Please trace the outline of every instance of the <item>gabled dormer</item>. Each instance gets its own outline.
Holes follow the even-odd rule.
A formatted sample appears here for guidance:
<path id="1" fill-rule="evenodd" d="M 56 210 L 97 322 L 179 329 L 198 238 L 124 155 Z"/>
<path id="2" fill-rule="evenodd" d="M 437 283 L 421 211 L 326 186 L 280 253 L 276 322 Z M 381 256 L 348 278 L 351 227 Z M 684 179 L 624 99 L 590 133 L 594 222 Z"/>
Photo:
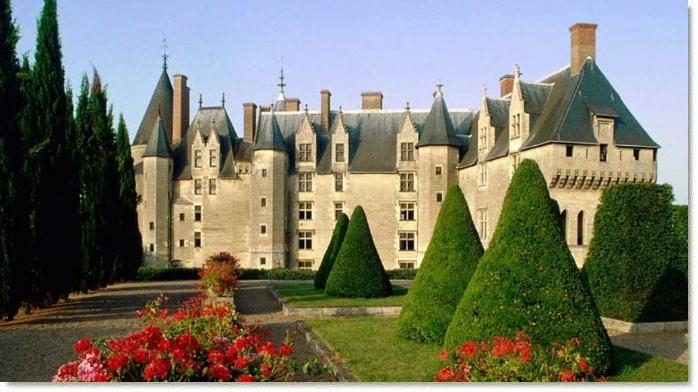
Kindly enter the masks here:
<path id="1" fill-rule="evenodd" d="M 525 111 L 524 97 L 522 92 L 520 76 L 520 70 L 518 65 L 516 65 L 509 108 L 509 151 L 513 153 L 518 152 L 523 141 L 528 137 L 530 116 Z"/>
<path id="2" fill-rule="evenodd" d="M 415 123 L 413 119 L 409 103 L 407 103 L 402 124 L 397 134 L 396 147 L 396 166 L 399 172 L 401 170 L 415 170 L 417 166 L 418 151 L 416 147 L 419 140 L 419 134 Z"/>
<path id="3" fill-rule="evenodd" d="M 313 124 L 306 110 L 303 119 L 297 131 L 295 140 L 296 144 L 296 169 L 300 171 L 314 171 L 316 167 L 317 155 L 317 133 Z"/>
<path id="4" fill-rule="evenodd" d="M 349 165 L 350 151 L 350 146 L 349 133 L 344 121 L 344 116 L 340 107 L 340 110 L 332 126 L 330 134 L 332 167 L 333 172 L 346 172 Z"/>
<path id="5" fill-rule="evenodd" d="M 205 159 L 204 161 L 206 146 L 206 141 L 201 128 L 202 124 L 199 122 L 197 122 L 193 139 L 191 145 L 191 150 L 190 154 L 191 158 L 191 168 L 193 176 L 201 175 L 205 167 Z"/>
<path id="6" fill-rule="evenodd" d="M 495 143 L 495 131 L 491 124 L 490 114 L 488 105 L 487 90 L 486 86 L 483 85 L 481 97 L 480 110 L 478 121 L 478 162 L 484 162 Z"/>

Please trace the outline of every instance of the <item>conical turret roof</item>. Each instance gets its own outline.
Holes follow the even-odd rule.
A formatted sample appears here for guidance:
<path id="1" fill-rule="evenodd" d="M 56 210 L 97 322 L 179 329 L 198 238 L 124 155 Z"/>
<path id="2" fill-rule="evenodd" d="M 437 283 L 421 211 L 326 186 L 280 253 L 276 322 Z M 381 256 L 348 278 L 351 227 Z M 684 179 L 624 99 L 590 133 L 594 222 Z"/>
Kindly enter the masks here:
<path id="1" fill-rule="evenodd" d="M 147 146 L 142 157 L 166 157 L 168 158 L 172 156 L 172 152 L 170 148 L 170 145 L 162 118 L 158 117 L 155 125 L 152 130 Z"/>
<path id="2" fill-rule="evenodd" d="M 285 143 L 274 112 L 272 110 L 271 115 L 271 123 L 269 127 L 261 127 L 256 138 L 253 150 L 278 150 L 289 151 Z"/>
<path id="3" fill-rule="evenodd" d="M 149 144 L 149 139 L 153 129 L 156 125 L 159 117 L 162 119 L 167 134 L 171 134 L 172 124 L 173 102 L 173 88 L 166 70 L 164 68 L 153 93 L 133 142 L 133 145 L 145 145 Z"/>
<path id="4" fill-rule="evenodd" d="M 434 101 L 430 111 L 424 124 L 424 129 L 418 142 L 417 147 L 436 145 L 462 146 L 455 134 L 453 124 L 441 90 L 441 85 L 434 95 Z"/>

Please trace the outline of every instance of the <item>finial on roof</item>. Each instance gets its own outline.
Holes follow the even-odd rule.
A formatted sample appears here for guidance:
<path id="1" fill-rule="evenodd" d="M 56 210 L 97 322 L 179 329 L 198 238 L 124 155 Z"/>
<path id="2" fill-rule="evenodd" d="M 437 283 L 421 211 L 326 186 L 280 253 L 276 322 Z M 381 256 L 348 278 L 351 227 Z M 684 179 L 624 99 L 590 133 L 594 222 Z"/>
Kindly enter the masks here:
<path id="1" fill-rule="evenodd" d="M 406 103 L 405 109 L 406 111 L 410 111 L 411 107 L 410 109 L 410 104 L 408 100 Z"/>
<path id="2" fill-rule="evenodd" d="M 441 78 L 439 78 L 436 85 L 437 89 L 437 90 L 435 93 L 435 97 L 437 96 L 442 97 L 443 95 L 442 87 L 444 86 L 444 85 Z"/>
<path id="3" fill-rule="evenodd" d="M 163 44 L 162 45 L 163 53 L 162 57 L 163 61 L 163 70 L 167 71 L 167 61 L 168 57 L 167 50 L 169 47 L 166 42 L 166 38 L 163 38 L 162 40 Z"/>
<path id="4" fill-rule="evenodd" d="M 305 114 L 307 115 L 308 113 L 308 105 L 306 102 L 304 109 Z"/>
<path id="5" fill-rule="evenodd" d="M 482 86 L 481 90 L 483 98 L 484 97 L 488 96 L 487 95 L 487 88 L 486 83 L 483 83 Z"/>
<path id="6" fill-rule="evenodd" d="M 285 96 L 285 87 L 286 85 L 284 81 L 285 79 L 284 75 L 283 66 L 282 67 L 280 70 L 280 74 L 279 78 L 280 82 L 276 85 L 279 87 L 280 87 L 280 94 Z"/>
<path id="7" fill-rule="evenodd" d="M 339 105 L 339 112 L 341 115 L 342 111 L 342 107 L 343 106 Z"/>
<path id="8" fill-rule="evenodd" d="M 223 91 L 222 96 L 221 105 L 224 109 L 225 107 L 225 102 L 226 102 L 225 98 L 225 94 Z"/>
<path id="9" fill-rule="evenodd" d="M 201 131 L 200 130 L 200 119 L 197 119 L 197 130 Z"/>
<path id="10" fill-rule="evenodd" d="M 201 92 L 199 98 L 198 104 L 199 102 L 199 109 L 201 109 L 203 104 L 202 96 Z"/>
<path id="11" fill-rule="evenodd" d="M 520 67 L 519 64 L 515 64 L 515 75 L 516 77 L 520 77 L 521 73 L 520 71 Z"/>

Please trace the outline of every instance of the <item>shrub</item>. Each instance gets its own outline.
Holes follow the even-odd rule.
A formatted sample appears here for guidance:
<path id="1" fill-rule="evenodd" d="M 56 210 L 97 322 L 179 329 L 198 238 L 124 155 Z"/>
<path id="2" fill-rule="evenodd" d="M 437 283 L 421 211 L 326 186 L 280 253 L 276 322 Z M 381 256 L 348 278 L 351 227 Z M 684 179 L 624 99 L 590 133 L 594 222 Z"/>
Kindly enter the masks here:
<path id="1" fill-rule="evenodd" d="M 580 340 L 571 338 L 566 344 L 553 343 L 548 347 L 532 344 L 530 338 L 523 333 L 519 333 L 512 339 L 505 337 L 494 337 L 489 342 L 475 341 L 466 341 L 452 352 L 445 351 L 441 352 L 441 359 L 448 362 L 435 377 L 433 381 L 446 382 L 516 382 L 581 381 L 607 381 L 607 379 L 597 377 L 592 366 L 578 351 Z"/>
<path id="2" fill-rule="evenodd" d="M 290 355 L 293 349 L 287 343 L 276 347 L 273 342 L 266 340 L 264 331 L 244 328 L 233 306 L 227 302 L 206 302 L 204 295 L 190 299 L 173 314 L 160 308 L 162 299 L 151 303 L 138 314 L 147 323 L 143 329 L 122 339 L 83 339 L 74 344 L 78 359 L 62 366 L 51 380 L 64 382 L 85 381 L 265 381 L 286 380 L 294 373 Z"/>
<path id="3" fill-rule="evenodd" d="M 287 269 L 285 268 L 275 268 L 273 269 L 244 269 L 240 278 L 240 280 L 313 280 L 316 272 L 311 270 Z"/>
<path id="4" fill-rule="evenodd" d="M 529 336 L 535 344 L 545 345 L 574 338 L 581 339 L 580 353 L 603 375 L 609 367 L 611 360 L 611 348 L 609 339 L 589 290 L 584 284 L 567 245 L 564 240 L 556 205 L 550 199 L 545 180 L 536 163 L 528 159 L 523 161 L 515 173 L 506 194 L 501 215 L 490 243 L 464 293 L 445 336 L 446 348 L 452 348 L 466 340 L 487 340 L 495 336 L 512 336 L 521 330 Z"/>
<path id="5" fill-rule="evenodd" d="M 631 322 L 646 321 L 666 321 L 680 318 L 685 320 L 687 315 L 688 286 L 674 267 L 676 244 L 672 225 L 672 191 L 669 185 L 641 183 L 612 185 L 603 192 L 600 205 L 595 216 L 594 235 L 589 246 L 589 252 L 583 271 L 602 315 Z"/>
<path id="6" fill-rule="evenodd" d="M 685 278 L 688 279 L 688 240 L 689 234 L 688 225 L 689 221 L 688 214 L 688 205 L 674 205 L 672 209 L 672 218 L 673 238 L 675 242 L 674 267 L 684 274 Z"/>
<path id="7" fill-rule="evenodd" d="M 449 189 L 439 212 L 431 240 L 412 286 L 409 290 L 398 321 L 398 335 L 416 341 L 443 343 L 444 336 L 460 299 L 470 280 L 484 251 L 477 232 L 472 221 L 469 209 L 459 185 L 453 185 Z"/>
<path id="8" fill-rule="evenodd" d="M 195 280 L 199 279 L 200 268 L 173 268 L 151 267 L 142 267 L 138 269 L 134 281 L 165 281 L 188 280 Z"/>
<path id="9" fill-rule="evenodd" d="M 387 270 L 386 272 L 390 280 L 414 280 L 419 270 L 420 269 L 395 269 L 393 270 Z"/>
<path id="10" fill-rule="evenodd" d="M 212 292 L 216 295 L 232 295 L 237 289 L 238 278 L 241 273 L 239 266 L 239 260 L 232 255 L 226 252 L 221 252 L 210 256 L 200 274 L 202 287 Z"/>
<path id="11" fill-rule="evenodd" d="M 326 285 L 327 279 L 333 266 L 348 227 L 349 219 L 346 214 L 342 213 L 337 219 L 331 240 L 324 255 L 314 279 L 314 286 L 319 289 L 324 289 Z"/>
<path id="12" fill-rule="evenodd" d="M 357 206 L 353 211 L 347 231 L 334 265 L 328 278 L 325 293 L 331 296 L 348 297 L 383 297 L 391 294 L 392 288 L 375 246 L 364 210 L 361 206 Z"/>

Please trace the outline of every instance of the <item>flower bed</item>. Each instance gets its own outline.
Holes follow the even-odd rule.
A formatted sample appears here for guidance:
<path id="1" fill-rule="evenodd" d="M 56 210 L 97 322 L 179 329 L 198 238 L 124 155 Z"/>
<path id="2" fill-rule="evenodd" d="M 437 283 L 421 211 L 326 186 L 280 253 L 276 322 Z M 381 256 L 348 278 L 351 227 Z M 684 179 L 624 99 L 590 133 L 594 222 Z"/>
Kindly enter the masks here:
<path id="1" fill-rule="evenodd" d="M 202 288 L 213 294 L 218 296 L 227 295 L 232 295 L 237 289 L 238 280 L 242 272 L 238 259 L 232 255 L 226 252 L 222 252 L 213 255 L 208 259 L 204 267 L 199 274 L 201 281 Z"/>
<path id="2" fill-rule="evenodd" d="M 571 339 L 564 345 L 554 343 L 550 348 L 543 347 L 532 344 L 529 337 L 520 332 L 515 338 L 495 337 L 489 342 L 466 341 L 453 352 L 443 351 L 440 358 L 448 363 L 437 374 L 433 381 L 446 382 L 489 382 L 493 381 L 500 382 L 525 381 L 530 382 L 557 381 L 607 381 L 607 379 L 594 374 L 594 369 L 587 360 L 579 355 L 578 347 L 581 342 L 577 339 Z"/>

